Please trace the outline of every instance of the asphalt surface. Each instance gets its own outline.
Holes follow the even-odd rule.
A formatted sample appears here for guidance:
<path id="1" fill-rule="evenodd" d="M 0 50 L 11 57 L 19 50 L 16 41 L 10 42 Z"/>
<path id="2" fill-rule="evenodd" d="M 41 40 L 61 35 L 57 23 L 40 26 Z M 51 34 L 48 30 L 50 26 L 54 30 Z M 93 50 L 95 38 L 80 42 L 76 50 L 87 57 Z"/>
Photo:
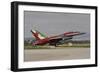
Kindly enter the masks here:
<path id="1" fill-rule="evenodd" d="M 57 49 L 33 49 L 29 50 L 25 49 L 24 54 L 24 61 L 27 61 L 25 62 L 30 61 L 42 61 L 55 60 L 65 60 L 78 59 L 86 59 L 90 58 L 90 48 L 66 48 L 60 49 L 61 48 Z"/>

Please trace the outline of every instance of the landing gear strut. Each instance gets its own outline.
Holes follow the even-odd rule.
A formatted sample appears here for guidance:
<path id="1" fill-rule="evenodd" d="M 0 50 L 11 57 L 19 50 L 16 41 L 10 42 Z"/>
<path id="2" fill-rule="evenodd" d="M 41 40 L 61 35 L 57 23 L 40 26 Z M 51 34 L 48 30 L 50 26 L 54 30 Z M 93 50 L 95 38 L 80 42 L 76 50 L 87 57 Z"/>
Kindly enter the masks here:
<path id="1" fill-rule="evenodd" d="M 55 43 L 54 46 L 57 47 L 57 43 Z"/>

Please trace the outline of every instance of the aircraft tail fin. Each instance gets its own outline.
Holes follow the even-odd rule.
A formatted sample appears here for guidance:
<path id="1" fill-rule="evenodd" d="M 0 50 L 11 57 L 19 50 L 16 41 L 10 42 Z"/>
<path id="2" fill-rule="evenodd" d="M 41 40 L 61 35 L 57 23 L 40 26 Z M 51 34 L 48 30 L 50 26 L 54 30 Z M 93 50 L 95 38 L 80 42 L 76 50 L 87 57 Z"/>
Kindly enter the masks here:
<path id="1" fill-rule="evenodd" d="M 31 30 L 33 37 L 35 37 L 36 40 L 40 40 L 45 38 L 47 37 L 43 34 L 36 30 Z"/>

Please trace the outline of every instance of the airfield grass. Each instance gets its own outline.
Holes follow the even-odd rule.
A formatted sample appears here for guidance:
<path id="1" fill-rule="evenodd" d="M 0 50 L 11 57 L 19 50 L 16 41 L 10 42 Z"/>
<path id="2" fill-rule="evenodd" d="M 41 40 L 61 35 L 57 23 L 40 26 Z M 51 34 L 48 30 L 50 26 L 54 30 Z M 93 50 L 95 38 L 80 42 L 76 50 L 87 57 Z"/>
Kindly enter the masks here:
<path id="1" fill-rule="evenodd" d="M 57 47 L 53 46 L 46 45 L 40 46 L 34 46 L 30 44 L 24 44 L 24 49 L 51 49 L 56 48 L 54 49 L 58 48 L 62 48 L 60 49 L 64 48 L 68 49 L 66 48 L 89 48 L 90 47 L 90 43 L 85 43 L 87 44 L 83 43 L 85 44 L 76 44 L 70 45 L 66 44 L 58 45 Z"/>

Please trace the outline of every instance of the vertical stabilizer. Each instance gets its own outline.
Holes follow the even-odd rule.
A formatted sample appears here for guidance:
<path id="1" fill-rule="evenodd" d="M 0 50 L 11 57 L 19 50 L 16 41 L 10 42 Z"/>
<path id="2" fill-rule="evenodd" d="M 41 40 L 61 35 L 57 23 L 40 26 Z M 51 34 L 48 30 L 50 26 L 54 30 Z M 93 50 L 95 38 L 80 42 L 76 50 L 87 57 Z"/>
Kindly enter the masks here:
<path id="1" fill-rule="evenodd" d="M 36 30 L 31 30 L 31 31 L 33 35 L 36 39 L 37 40 L 45 39 L 47 37 L 45 35 Z"/>

